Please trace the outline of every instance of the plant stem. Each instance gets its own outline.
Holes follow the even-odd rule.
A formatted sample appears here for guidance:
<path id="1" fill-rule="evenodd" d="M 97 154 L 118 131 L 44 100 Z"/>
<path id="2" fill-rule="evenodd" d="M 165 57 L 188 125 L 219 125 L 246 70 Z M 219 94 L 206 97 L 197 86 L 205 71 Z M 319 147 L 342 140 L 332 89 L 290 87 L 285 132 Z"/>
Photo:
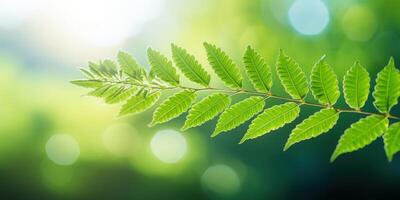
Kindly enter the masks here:
<path id="1" fill-rule="evenodd" d="M 306 101 L 303 99 L 294 99 L 287 97 L 277 95 L 270 93 L 265 93 L 254 91 L 243 89 L 227 89 L 210 87 L 202 88 L 196 88 L 184 86 L 168 86 L 156 85 L 138 84 L 127 81 L 111 81 L 111 83 L 118 84 L 123 84 L 132 85 L 140 87 L 143 87 L 151 89 L 163 90 L 182 89 L 186 89 L 198 91 L 218 91 L 226 93 L 231 93 L 235 94 L 240 93 L 263 96 L 269 98 L 287 101 L 298 103 L 298 104 L 322 108 L 333 108 L 339 112 L 348 113 L 356 113 L 364 115 L 381 115 L 393 119 L 400 120 L 400 117 L 388 114 L 369 112 L 353 109 L 345 109 L 339 108 L 329 105 L 325 105 Z"/>

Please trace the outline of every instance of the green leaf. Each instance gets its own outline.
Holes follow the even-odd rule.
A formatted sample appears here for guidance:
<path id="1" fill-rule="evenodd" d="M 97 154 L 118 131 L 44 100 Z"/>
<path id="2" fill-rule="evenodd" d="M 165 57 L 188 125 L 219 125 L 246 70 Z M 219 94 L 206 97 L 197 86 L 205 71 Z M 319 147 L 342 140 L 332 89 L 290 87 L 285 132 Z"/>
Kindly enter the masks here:
<path id="1" fill-rule="evenodd" d="M 400 96 L 400 77 L 399 70 L 395 66 L 393 58 L 390 58 L 388 65 L 384 67 L 382 71 L 379 72 L 376 79 L 376 83 L 375 88 L 373 93 L 373 97 L 375 98 L 374 104 L 377 109 L 382 113 L 388 113 L 393 106 L 397 104 L 398 97 Z"/>
<path id="2" fill-rule="evenodd" d="M 270 66 L 267 65 L 264 60 L 254 49 L 249 46 L 248 46 L 243 59 L 245 64 L 245 68 L 250 80 L 254 86 L 257 91 L 266 93 L 269 92 L 272 86 L 272 78 Z"/>
<path id="3" fill-rule="evenodd" d="M 103 72 L 99 71 L 102 69 L 100 69 L 100 65 L 93 62 L 89 62 L 89 67 L 88 65 L 89 71 L 87 72 L 89 72 L 94 76 L 97 78 L 102 78 L 104 77 Z"/>
<path id="4" fill-rule="evenodd" d="M 147 52 L 148 58 L 153 71 L 157 77 L 158 77 L 162 80 L 174 86 L 180 85 L 179 84 L 179 77 L 171 61 L 170 62 L 167 58 L 157 51 L 153 50 L 154 49 L 149 48 Z"/>
<path id="5" fill-rule="evenodd" d="M 290 102 L 280 105 L 276 105 L 268 109 L 264 110 L 264 112 L 256 117 L 251 123 L 247 132 L 240 142 L 241 143 L 249 139 L 253 139 L 259 137 L 272 131 L 282 127 L 286 124 L 291 122 L 299 116 L 300 108 L 297 103 Z"/>
<path id="6" fill-rule="evenodd" d="M 364 106 L 367 100 L 369 92 L 370 84 L 370 80 L 369 75 L 367 71 L 359 62 L 355 62 L 353 66 L 349 69 L 344 77 L 343 82 L 343 91 L 346 102 L 350 107 L 359 110 Z"/>
<path id="7" fill-rule="evenodd" d="M 103 86 L 103 82 L 98 80 L 73 80 L 75 81 L 71 81 L 69 82 L 75 85 L 87 88 L 98 88 L 102 86 Z"/>
<path id="8" fill-rule="evenodd" d="M 196 98 L 197 95 L 196 95 L 195 91 L 191 90 L 184 90 L 172 96 L 163 102 L 155 111 L 153 115 L 153 119 L 149 126 L 152 126 L 169 121 L 170 120 L 177 117 L 188 110 Z"/>
<path id="9" fill-rule="evenodd" d="M 103 74 L 104 75 L 108 77 L 113 77 L 113 76 L 118 74 L 117 65 L 111 60 L 107 59 L 102 62 L 100 62 L 100 67 L 99 65 L 100 70 Z"/>
<path id="10" fill-rule="evenodd" d="M 345 153 L 352 152 L 361 148 L 362 148 L 371 143 L 383 134 L 386 130 L 389 122 L 387 118 L 383 116 L 379 115 L 372 115 L 358 121 L 358 122 L 352 124 L 350 128 L 347 129 L 341 137 L 335 150 L 331 157 L 331 163 L 339 156 Z"/>
<path id="11" fill-rule="evenodd" d="M 296 128 L 292 131 L 286 144 L 283 150 L 286 150 L 294 144 L 302 141 L 316 137 L 330 130 L 336 123 L 339 117 L 339 112 L 332 108 L 327 108 L 319 111 L 315 113 L 296 126 Z"/>
<path id="12" fill-rule="evenodd" d="M 257 96 L 252 96 L 233 105 L 222 113 L 218 121 L 215 129 L 211 136 L 212 137 L 216 136 L 222 132 L 228 131 L 237 127 L 251 118 L 263 110 L 265 103 L 265 98 Z"/>
<path id="13" fill-rule="evenodd" d="M 214 45 L 205 42 L 204 45 L 205 48 L 207 53 L 208 60 L 210 64 L 220 79 L 229 87 L 233 89 L 238 89 L 242 87 L 242 77 L 239 69 L 234 63 L 228 56 L 228 55 L 219 48 Z"/>
<path id="14" fill-rule="evenodd" d="M 121 86 L 111 94 L 106 97 L 105 100 L 106 103 L 111 104 L 118 103 L 123 101 L 130 97 L 133 93 L 137 91 L 137 88 L 132 86 L 129 86 L 123 85 Z"/>
<path id="15" fill-rule="evenodd" d="M 154 105 L 159 98 L 161 93 L 158 91 L 154 91 L 150 94 L 145 96 L 145 93 L 140 93 L 140 95 L 136 95 L 131 97 L 122 107 L 119 116 L 122 116 L 128 114 L 135 114 L 140 113 L 148 109 Z"/>
<path id="16" fill-rule="evenodd" d="M 391 161 L 393 157 L 396 153 L 400 151 L 400 122 L 398 122 L 392 124 L 385 133 L 383 137 L 384 139 L 384 145 L 386 154 L 389 161 Z"/>
<path id="17" fill-rule="evenodd" d="M 106 97 L 111 94 L 115 92 L 118 88 L 118 86 L 113 84 L 104 84 L 104 85 L 88 93 L 88 95 L 96 97 Z"/>
<path id="18" fill-rule="evenodd" d="M 188 79 L 201 85 L 207 87 L 209 84 L 210 80 L 210 76 L 207 71 L 204 70 L 204 69 L 195 58 L 194 56 L 190 54 L 184 49 L 173 44 L 171 44 L 173 59 L 176 65 L 183 73 Z"/>
<path id="19" fill-rule="evenodd" d="M 80 68 L 80 70 L 84 75 L 87 79 L 96 79 L 96 77 L 93 73 L 86 69 L 82 68 Z"/>
<path id="20" fill-rule="evenodd" d="M 123 72 L 129 76 L 135 79 L 142 80 L 142 69 L 137 62 L 132 56 L 125 52 L 121 51 L 119 51 L 117 56 L 120 67 Z"/>
<path id="21" fill-rule="evenodd" d="M 338 84 L 337 76 L 329 65 L 325 60 L 325 56 L 324 56 L 313 66 L 311 74 L 311 90 L 314 97 L 322 104 L 334 105 L 337 101 L 340 95 Z"/>
<path id="22" fill-rule="evenodd" d="M 285 54 L 282 49 L 280 52 L 277 62 L 276 66 L 278 75 L 280 80 L 286 91 L 292 98 L 297 99 L 303 99 L 307 94 L 309 90 L 307 81 L 306 77 L 304 73 L 297 62 L 293 59 Z"/>
<path id="23" fill-rule="evenodd" d="M 181 130 L 186 130 L 193 127 L 199 126 L 208 121 L 212 119 L 227 108 L 230 105 L 231 101 L 230 97 L 228 95 L 221 93 L 217 93 L 210 95 L 194 105 L 193 106 L 190 110 L 184 125 Z"/>

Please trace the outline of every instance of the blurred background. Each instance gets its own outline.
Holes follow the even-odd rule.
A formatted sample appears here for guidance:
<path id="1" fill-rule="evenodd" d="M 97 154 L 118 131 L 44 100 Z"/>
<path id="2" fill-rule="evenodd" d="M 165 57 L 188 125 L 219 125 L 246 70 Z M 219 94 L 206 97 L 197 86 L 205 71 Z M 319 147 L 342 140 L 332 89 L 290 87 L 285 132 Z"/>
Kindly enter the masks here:
<path id="1" fill-rule="evenodd" d="M 68 81 L 81 78 L 78 68 L 87 66 L 87 62 L 108 58 L 114 59 L 119 49 L 134 54 L 142 66 L 147 67 L 146 47 L 154 47 L 170 57 L 170 43 L 173 42 L 187 49 L 198 58 L 205 68 L 209 68 L 202 45 L 204 41 L 214 43 L 228 53 L 239 66 L 243 66 L 241 59 L 247 45 L 251 45 L 259 51 L 270 65 L 274 66 L 279 48 L 283 49 L 300 63 L 305 72 L 309 74 L 313 63 L 325 54 L 340 80 L 355 60 L 359 60 L 368 70 L 374 82 L 377 72 L 384 67 L 391 55 L 399 65 L 400 45 L 400 3 L 395 0 L 348 0 L 344 1 L 314 0 L 189 0 L 183 1 L 171 0 L 0 0 L 0 199 L 264 199 L 391 199 L 400 190 L 400 160 L 398 156 L 389 164 L 386 159 L 381 138 L 362 150 L 341 157 L 333 164 L 329 163 L 329 158 L 340 136 L 348 126 L 362 116 L 343 114 L 336 127 L 328 133 L 297 145 L 286 152 L 281 151 L 292 128 L 303 119 L 318 109 L 305 109 L 295 122 L 269 135 L 238 145 L 248 123 L 235 130 L 211 139 L 209 136 L 215 124 L 215 120 L 183 133 L 178 130 L 183 124 L 184 116 L 169 123 L 152 128 L 145 126 L 151 119 L 151 111 L 136 117 L 116 118 L 119 106 L 108 105 L 96 98 L 84 96 L 86 90 L 72 85 Z M 273 92 L 284 95 L 283 88 L 274 74 Z M 365 110 L 374 111 L 370 97 Z M 346 107 L 342 96 L 338 105 Z M 219 83 L 215 77 L 211 84 Z M 400 113 L 397 106 L 393 113 Z M 279 102 L 267 101 L 271 105 Z M 246 87 L 251 87 L 247 80 Z"/>

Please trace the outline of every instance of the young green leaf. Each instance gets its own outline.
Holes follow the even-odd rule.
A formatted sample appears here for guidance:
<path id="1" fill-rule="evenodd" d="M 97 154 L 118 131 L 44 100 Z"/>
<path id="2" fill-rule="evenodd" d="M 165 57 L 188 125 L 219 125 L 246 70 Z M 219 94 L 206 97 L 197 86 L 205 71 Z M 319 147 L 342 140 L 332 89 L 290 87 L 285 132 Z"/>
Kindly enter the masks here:
<path id="1" fill-rule="evenodd" d="M 373 93 L 373 97 L 375 98 L 374 104 L 377 109 L 382 113 L 388 113 L 393 106 L 397 104 L 398 97 L 400 96 L 400 77 L 399 70 L 395 66 L 393 58 L 390 58 L 389 63 L 377 75 L 375 88 Z"/>
<path id="2" fill-rule="evenodd" d="M 311 74 L 311 89 L 312 93 L 316 100 L 317 100 L 322 104 L 334 105 L 338 99 L 340 95 L 338 84 L 337 76 L 329 65 L 325 60 L 325 56 L 324 56 L 313 66 Z"/>
<path id="3" fill-rule="evenodd" d="M 88 93 L 88 95 L 96 97 L 106 97 L 114 93 L 118 88 L 118 86 L 113 84 L 104 84 L 104 85 Z"/>
<path id="4" fill-rule="evenodd" d="M 75 81 L 71 81 L 69 82 L 75 85 L 87 88 L 98 88 L 102 86 L 103 86 L 103 82 L 98 80 L 73 80 Z"/>
<path id="5" fill-rule="evenodd" d="M 114 62 L 114 61 L 107 59 L 102 62 L 100 62 L 100 66 L 99 66 L 104 75 L 108 76 L 106 77 L 111 77 L 118 74 L 117 66 Z"/>
<path id="6" fill-rule="evenodd" d="M 169 121 L 170 120 L 177 117 L 188 110 L 196 98 L 197 95 L 196 95 L 195 91 L 191 90 L 184 90 L 172 96 L 163 102 L 155 111 L 153 115 L 153 119 L 149 126 L 152 126 Z"/>
<path id="7" fill-rule="evenodd" d="M 335 150 L 331 157 L 331 163 L 339 156 L 345 153 L 351 152 L 362 148 L 371 143 L 383 134 L 386 130 L 389 122 L 387 118 L 383 116 L 379 115 L 371 115 L 362 119 L 357 122 L 352 124 L 350 128 L 347 129 L 341 137 Z"/>
<path id="8" fill-rule="evenodd" d="M 184 125 L 182 128 L 183 131 L 193 127 L 199 126 L 208 121 L 212 119 L 227 108 L 230 105 L 231 101 L 230 97 L 226 94 L 220 93 L 217 93 L 210 95 L 194 105 L 192 107 L 190 110 Z"/>
<path id="9" fill-rule="evenodd" d="M 245 68 L 250 80 L 254 86 L 257 91 L 266 93 L 269 92 L 272 86 L 272 78 L 270 66 L 267 65 L 264 60 L 254 49 L 249 46 L 248 46 L 246 51 L 244 55 L 244 58 Z"/>
<path id="10" fill-rule="evenodd" d="M 122 107 L 120 111 L 119 116 L 122 116 L 128 114 L 136 114 L 144 111 L 148 109 L 154 105 L 159 98 L 161 93 L 158 91 L 154 91 L 146 96 L 145 93 L 141 92 L 140 95 L 136 95 L 131 97 Z"/>
<path id="11" fill-rule="evenodd" d="M 105 102 L 109 104 L 113 104 L 121 102 L 125 100 L 130 97 L 133 93 L 137 91 L 137 88 L 132 86 L 131 87 L 123 85 L 124 86 L 119 86 L 119 88 L 113 93 L 109 95 L 105 98 Z"/>
<path id="12" fill-rule="evenodd" d="M 297 99 L 303 99 L 307 94 L 309 90 L 307 81 L 306 77 L 304 73 L 297 62 L 293 59 L 285 54 L 281 49 L 279 55 L 276 65 L 278 75 L 280 80 L 286 91 L 292 98 Z"/>
<path id="13" fill-rule="evenodd" d="M 300 108 L 297 103 L 289 102 L 281 105 L 277 105 L 267 109 L 261 114 L 256 117 L 251 123 L 247 132 L 240 142 L 241 143 L 249 139 L 253 139 L 259 137 L 272 131 L 282 127 L 286 124 L 291 122 L 299 116 Z"/>
<path id="14" fill-rule="evenodd" d="M 122 71 L 130 77 L 134 78 L 135 79 L 142 80 L 143 77 L 142 76 L 141 68 L 134 58 L 126 52 L 120 51 L 117 56 L 118 58 L 118 62 Z"/>
<path id="15" fill-rule="evenodd" d="M 296 128 L 292 131 L 286 144 L 283 150 L 286 150 L 294 144 L 302 141 L 316 137 L 330 130 L 336 123 L 339 117 L 339 112 L 332 108 L 327 108 L 319 111 L 315 113 L 296 126 Z"/>
<path id="16" fill-rule="evenodd" d="M 263 110 L 265 103 L 265 98 L 257 96 L 252 96 L 233 105 L 222 113 L 218 121 L 215 129 L 211 136 L 212 137 L 216 136 L 222 132 L 228 131 L 237 127 L 251 118 Z"/>
<path id="17" fill-rule="evenodd" d="M 353 66 L 349 69 L 344 77 L 343 82 L 343 91 L 346 102 L 350 107 L 359 110 L 364 106 L 366 101 L 368 97 L 370 85 L 370 80 L 369 75 L 367 71 L 359 62 L 355 62 Z"/>
<path id="18" fill-rule="evenodd" d="M 155 75 L 161 79 L 162 80 L 174 86 L 180 85 L 179 84 L 179 77 L 171 61 L 170 61 L 163 55 L 157 51 L 153 50 L 154 49 L 149 48 L 147 52 L 149 62 Z"/>
<path id="19" fill-rule="evenodd" d="M 209 85 L 210 79 L 210 75 L 209 75 L 195 58 L 194 56 L 190 54 L 184 49 L 173 44 L 171 44 L 173 59 L 176 65 L 183 73 L 188 79 L 201 85 L 206 87 Z"/>
<path id="20" fill-rule="evenodd" d="M 385 133 L 383 137 L 384 139 L 384 145 L 386 154 L 389 161 L 391 161 L 393 157 L 396 153 L 400 151 L 400 122 L 398 122 L 392 124 Z"/>
<path id="21" fill-rule="evenodd" d="M 206 43 L 205 41 L 204 46 L 205 47 L 207 54 L 208 60 L 210 64 L 220 79 L 229 87 L 233 89 L 238 89 L 242 87 L 242 77 L 239 69 L 234 63 L 228 56 L 228 55 L 219 48 L 212 44 Z"/>
<path id="22" fill-rule="evenodd" d="M 86 78 L 90 80 L 98 78 L 93 74 L 93 73 L 86 69 L 82 68 L 80 68 L 80 70 Z"/>

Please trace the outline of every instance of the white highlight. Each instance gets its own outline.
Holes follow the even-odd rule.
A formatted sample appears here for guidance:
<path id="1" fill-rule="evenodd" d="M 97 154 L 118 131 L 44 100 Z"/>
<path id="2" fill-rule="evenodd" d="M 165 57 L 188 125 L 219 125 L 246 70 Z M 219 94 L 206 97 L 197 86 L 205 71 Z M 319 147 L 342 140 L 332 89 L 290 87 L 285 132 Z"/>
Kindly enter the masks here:
<path id="1" fill-rule="evenodd" d="M 230 195 L 236 193 L 240 188 L 240 180 L 236 172 L 230 167 L 229 166 L 220 164 L 221 165 L 215 165 L 208 168 L 204 173 L 201 178 L 202 185 L 207 189 L 220 194 L 223 195 Z"/>
<path id="2" fill-rule="evenodd" d="M 321 33 L 325 29 L 329 22 L 329 12 L 326 6 L 322 1 L 318 0 L 296 0 L 290 8 L 288 13 L 290 22 L 293 27 L 300 33 L 306 35 L 315 35 Z"/>
<path id="3" fill-rule="evenodd" d="M 0 27 L 12 28 L 21 24 L 24 20 L 31 19 L 37 19 L 35 21 L 42 23 L 41 28 L 44 28 L 48 32 L 53 30 L 71 35 L 97 46 L 106 46 L 115 45 L 136 34 L 142 29 L 143 25 L 159 15 L 164 7 L 164 0 L 64 0 L 0 0 Z"/>
<path id="4" fill-rule="evenodd" d="M 51 137 L 47 142 L 45 147 L 48 158 L 58 165 L 72 165 L 78 158 L 80 154 L 80 149 L 79 145 L 76 140 L 72 136 L 65 134 L 56 134 Z"/>
<path id="5" fill-rule="evenodd" d="M 182 159 L 185 154 L 187 150 L 187 144 L 186 140 L 183 135 L 176 131 L 172 130 L 163 130 L 158 132 L 153 136 L 153 137 L 150 144 L 151 150 L 156 157 L 163 162 L 172 164 L 177 162 Z"/>

